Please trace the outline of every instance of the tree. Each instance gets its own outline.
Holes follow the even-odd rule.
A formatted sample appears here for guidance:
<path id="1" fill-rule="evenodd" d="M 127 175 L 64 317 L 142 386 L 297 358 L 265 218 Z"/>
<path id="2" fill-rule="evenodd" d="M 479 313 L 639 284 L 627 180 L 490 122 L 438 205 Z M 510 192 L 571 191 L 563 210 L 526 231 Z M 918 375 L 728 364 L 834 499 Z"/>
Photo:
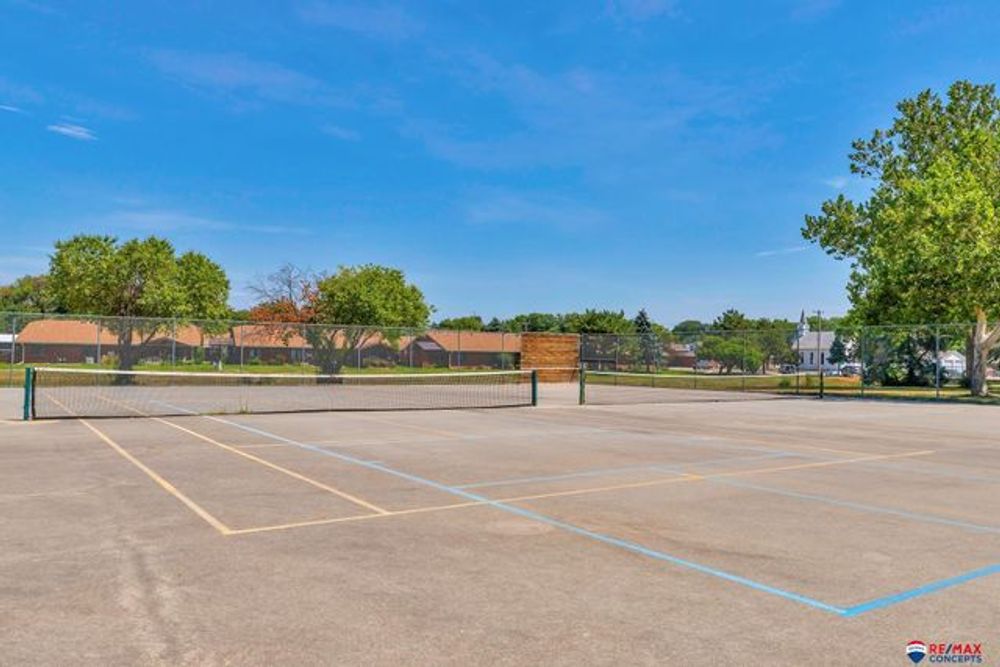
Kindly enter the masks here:
<path id="1" fill-rule="evenodd" d="M 440 329 L 473 331 L 480 331 L 484 330 L 485 326 L 481 317 L 477 315 L 470 315 L 443 319 L 432 326 Z"/>
<path id="2" fill-rule="evenodd" d="M 638 343 L 643 363 L 646 368 L 647 372 L 651 372 L 659 364 L 662 348 L 660 341 L 654 330 L 654 326 L 644 308 L 640 309 L 632 323 L 638 338 Z"/>
<path id="3" fill-rule="evenodd" d="M 567 333 L 607 333 L 628 334 L 635 333 L 633 321 L 626 317 L 623 311 L 588 309 L 581 313 L 567 313 L 563 318 L 562 330 Z"/>
<path id="4" fill-rule="evenodd" d="M 846 345 L 839 332 L 836 333 L 827 355 L 827 359 L 830 363 L 838 365 L 848 362 L 848 357 Z"/>
<path id="5" fill-rule="evenodd" d="M 402 270 L 371 264 L 353 267 L 341 266 L 334 275 L 316 274 L 286 264 L 259 284 L 255 290 L 264 300 L 251 310 L 254 321 L 270 322 L 274 332 L 288 340 L 297 333 L 301 333 L 312 348 L 317 364 L 324 373 L 338 373 L 354 352 L 373 342 L 397 343 L 402 327 L 426 327 L 432 310 L 417 287 L 407 282 Z"/>
<path id="6" fill-rule="evenodd" d="M 822 204 L 820 215 L 806 215 L 802 236 L 824 248 L 834 258 L 852 262 L 848 293 L 852 306 L 850 317 L 859 324 L 884 324 L 914 322 L 963 322 L 974 316 L 976 322 L 967 344 L 970 386 L 975 395 L 987 395 L 986 371 L 991 351 L 1000 344 L 1000 325 L 990 328 L 987 317 L 1000 315 L 1000 215 L 1000 103 L 994 86 L 958 81 L 950 86 L 946 100 L 928 89 L 897 104 L 897 116 L 889 129 L 876 129 L 869 140 L 855 140 L 850 158 L 851 172 L 874 182 L 868 200 L 857 203 L 841 195 Z"/>
<path id="7" fill-rule="evenodd" d="M 691 343 L 697 341 L 706 328 L 704 324 L 696 320 L 684 320 L 673 327 L 672 332 L 682 343 Z"/>
<path id="8" fill-rule="evenodd" d="M 796 363 L 797 357 L 792 345 L 797 335 L 797 329 L 795 324 L 786 320 L 761 318 L 752 322 L 752 331 L 747 333 L 750 344 L 761 352 L 761 369 L 766 372 L 770 364 Z"/>
<path id="9" fill-rule="evenodd" d="M 709 328 L 714 331 L 745 331 L 753 328 L 753 322 L 741 312 L 735 309 L 728 309 L 715 319 Z"/>
<path id="10" fill-rule="evenodd" d="M 16 279 L 11 285 L 0 285 L 0 312 L 45 313 L 58 312 L 59 308 L 48 287 L 48 275 L 26 275 Z"/>
<path id="11" fill-rule="evenodd" d="M 133 239 L 122 243 L 112 236 L 78 235 L 66 241 L 57 242 L 50 263 L 49 284 L 53 298 L 68 311 L 115 317 L 101 322 L 117 336 L 119 368 L 126 370 L 132 368 L 143 347 L 172 324 L 169 320 L 148 318 L 207 318 L 226 313 L 229 283 L 221 267 L 198 253 L 187 253 L 178 259 L 171 242 L 160 238 Z"/>

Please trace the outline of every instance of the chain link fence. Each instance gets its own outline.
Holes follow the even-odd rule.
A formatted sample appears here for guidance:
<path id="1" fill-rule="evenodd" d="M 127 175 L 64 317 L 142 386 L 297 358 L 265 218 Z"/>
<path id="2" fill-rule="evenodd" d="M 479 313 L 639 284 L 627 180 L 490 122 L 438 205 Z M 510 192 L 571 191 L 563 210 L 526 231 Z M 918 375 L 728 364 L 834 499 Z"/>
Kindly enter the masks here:
<path id="1" fill-rule="evenodd" d="M 221 321 L 13 313 L 0 313 L 0 381 L 7 386 L 20 386 L 25 365 L 120 369 L 302 373 L 430 372 L 438 370 L 510 370 L 520 367 L 521 335 L 516 333 L 459 331 L 423 328 L 397 328 Z"/>
<path id="2" fill-rule="evenodd" d="M 768 329 L 743 331 L 711 330 L 674 334 L 581 334 L 581 364 L 589 371 L 614 372 L 671 376 L 671 382 L 658 380 L 656 386 L 784 393 L 788 394 L 903 399 L 970 400 L 967 359 L 974 324 L 923 324 L 892 326 L 839 326 L 814 331 L 803 325 L 776 326 Z M 1000 393 L 1000 349 L 993 354 L 986 374 L 991 393 Z"/>

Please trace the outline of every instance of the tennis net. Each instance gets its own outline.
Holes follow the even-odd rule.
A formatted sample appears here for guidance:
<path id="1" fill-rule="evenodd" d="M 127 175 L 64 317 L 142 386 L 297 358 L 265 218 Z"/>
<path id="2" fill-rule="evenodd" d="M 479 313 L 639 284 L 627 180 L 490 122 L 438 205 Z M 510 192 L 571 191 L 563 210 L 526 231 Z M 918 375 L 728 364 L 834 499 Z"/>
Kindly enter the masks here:
<path id="1" fill-rule="evenodd" d="M 436 410 L 528 406 L 536 403 L 537 383 L 532 371 L 510 371 L 360 375 L 273 374 L 130 371 L 38 367 L 25 371 L 25 419 L 93 417 L 163 416 L 328 411 Z"/>
<path id="2" fill-rule="evenodd" d="M 738 401 L 776 399 L 815 395 L 819 393 L 819 376 L 807 374 L 769 375 L 712 375 L 692 373 L 682 374 L 650 374 L 587 370 L 580 373 L 580 403 L 598 405 Z"/>

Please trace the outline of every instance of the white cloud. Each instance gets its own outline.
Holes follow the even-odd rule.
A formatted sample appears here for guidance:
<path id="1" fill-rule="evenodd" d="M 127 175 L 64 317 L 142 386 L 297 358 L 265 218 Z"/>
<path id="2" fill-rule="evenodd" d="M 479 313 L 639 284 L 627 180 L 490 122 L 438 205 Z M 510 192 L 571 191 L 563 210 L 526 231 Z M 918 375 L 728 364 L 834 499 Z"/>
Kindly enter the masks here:
<path id="1" fill-rule="evenodd" d="M 24 110 L 18 107 L 11 105 L 4 104 L 0 104 L 0 111 L 2 111 L 21 114 L 25 113 Z"/>
<path id="2" fill-rule="evenodd" d="M 797 246 L 773 249 L 765 250 L 756 252 L 754 256 L 760 258 L 787 255 L 802 252 L 809 249 L 809 246 L 802 245 L 804 246 Z"/>
<path id="3" fill-rule="evenodd" d="M 332 124 L 327 124 L 320 128 L 323 133 L 334 138 L 344 141 L 359 141 L 361 137 L 359 133 L 353 130 Z"/>
<path id="4" fill-rule="evenodd" d="M 50 131 L 76 140 L 85 141 L 95 141 L 97 138 L 92 130 L 83 126 L 71 123 L 63 122 L 49 125 L 45 128 Z"/>
<path id="5" fill-rule="evenodd" d="M 239 53 L 201 53 L 160 50 L 149 55 L 152 63 L 162 72 L 186 85 L 206 92 L 237 98 L 260 99 L 284 103 L 301 104 L 336 104 L 343 103 L 323 81 L 275 63 L 251 59 Z"/>
<path id="6" fill-rule="evenodd" d="M 504 190 L 486 190 L 471 194 L 464 207 L 463 215 L 469 223 L 482 225 L 495 224 L 511 224 L 533 226 L 539 225 L 567 230 L 572 230 L 599 225 L 608 221 L 608 217 L 603 211 L 566 196 L 547 193 L 521 193 Z"/>
<path id="7" fill-rule="evenodd" d="M 823 183 L 836 190 L 842 190 L 847 186 L 848 182 L 848 178 L 841 176 L 837 176 L 822 180 Z"/>
<path id="8" fill-rule="evenodd" d="M 235 231 L 262 234 L 301 234 L 308 233 L 304 228 L 279 224 L 248 224 L 199 216 L 176 210 L 164 209 L 130 209 L 111 212 L 92 220 L 92 225 L 155 232 L 218 232 Z"/>
<path id="9" fill-rule="evenodd" d="M 405 39 L 422 31 L 422 24 L 400 7 L 370 3 L 334 4 L 316 1 L 300 5 L 297 12 L 301 20 L 314 25 L 331 27 L 358 33 L 370 37 L 384 39 Z"/>

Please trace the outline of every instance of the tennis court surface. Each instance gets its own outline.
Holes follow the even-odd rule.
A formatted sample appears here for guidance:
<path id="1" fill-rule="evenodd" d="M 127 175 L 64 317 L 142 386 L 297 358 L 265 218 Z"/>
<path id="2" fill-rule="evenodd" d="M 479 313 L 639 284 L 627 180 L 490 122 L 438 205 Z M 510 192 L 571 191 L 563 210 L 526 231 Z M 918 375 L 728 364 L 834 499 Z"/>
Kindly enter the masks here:
<path id="1" fill-rule="evenodd" d="M 539 407 L 383 412 L 329 412 L 43 420 L 0 423 L 3 658 L 5 664 L 835 664 L 906 664 L 907 641 L 980 643 L 986 665 L 1000 657 L 996 623 L 1000 588 L 1000 411 L 982 406 L 798 399 L 577 406 L 575 385 L 542 385 Z"/>

